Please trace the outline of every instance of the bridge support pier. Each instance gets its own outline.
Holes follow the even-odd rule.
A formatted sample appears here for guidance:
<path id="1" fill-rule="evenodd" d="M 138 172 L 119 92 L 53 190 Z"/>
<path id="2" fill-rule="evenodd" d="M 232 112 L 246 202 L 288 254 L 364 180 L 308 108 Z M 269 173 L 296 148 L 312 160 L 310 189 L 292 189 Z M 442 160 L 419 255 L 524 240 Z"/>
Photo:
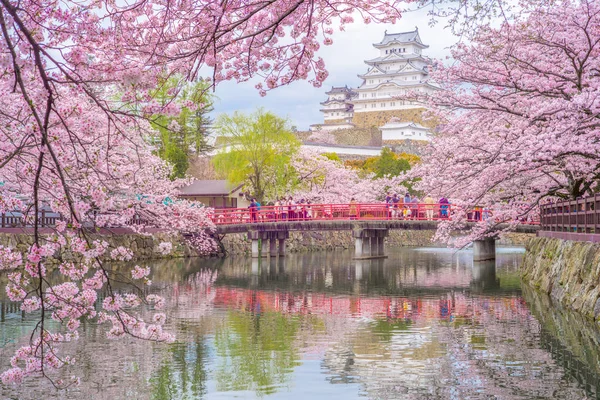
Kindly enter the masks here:
<path id="1" fill-rule="evenodd" d="M 265 238 L 261 238 L 261 249 L 260 256 L 263 257 L 267 257 L 269 254 L 269 239 Z"/>
<path id="2" fill-rule="evenodd" d="M 289 231 L 248 231 L 247 235 L 252 244 L 252 258 L 269 257 L 267 256 L 276 257 L 277 255 L 284 256 L 286 252 L 286 241 L 289 237 Z M 277 244 L 279 241 L 279 249 L 277 249 Z M 261 243 L 259 247 L 259 239 Z"/>
<path id="3" fill-rule="evenodd" d="M 473 243 L 473 262 L 483 261 L 494 260 L 496 256 L 495 255 L 495 238 L 486 238 L 481 240 L 475 240 Z"/>
<path id="4" fill-rule="evenodd" d="M 386 229 L 353 229 L 353 236 L 355 239 L 355 254 L 354 259 L 360 259 L 383 258 L 387 257 L 385 254 L 384 241 L 389 231 Z"/>
<path id="5" fill-rule="evenodd" d="M 259 239 L 250 239 L 251 241 L 251 252 L 252 258 L 256 258 L 260 257 Z"/>
<path id="6" fill-rule="evenodd" d="M 278 251 L 279 256 L 285 256 L 286 254 L 286 239 L 278 239 L 279 243 L 279 253 Z"/>

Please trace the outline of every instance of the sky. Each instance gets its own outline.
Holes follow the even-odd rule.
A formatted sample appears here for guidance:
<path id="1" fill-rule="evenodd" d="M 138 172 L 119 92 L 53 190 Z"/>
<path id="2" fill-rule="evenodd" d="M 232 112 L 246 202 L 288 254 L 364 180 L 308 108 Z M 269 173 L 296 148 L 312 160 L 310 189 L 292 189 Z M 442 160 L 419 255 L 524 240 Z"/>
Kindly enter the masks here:
<path id="1" fill-rule="evenodd" d="M 217 86 L 215 93 L 216 97 L 213 116 L 223 113 L 230 113 L 237 110 L 248 113 L 260 107 L 289 119 L 291 124 L 299 130 L 308 130 L 309 125 L 323 122 L 323 116 L 319 111 L 320 103 L 328 97 L 324 94 L 334 86 L 358 87 L 362 81 L 356 76 L 367 71 L 367 66 L 363 60 L 377 57 L 380 52 L 371 45 L 381 41 L 386 30 L 390 33 L 412 31 L 417 25 L 422 41 L 430 47 L 423 52 L 427 57 L 443 59 L 449 54 L 448 47 L 457 42 L 458 38 L 451 33 L 449 29 L 445 29 L 443 20 L 433 27 L 428 24 L 430 19 L 425 10 L 406 14 L 395 25 L 387 24 L 366 24 L 359 22 L 346 26 L 345 32 L 336 32 L 333 37 L 333 43 L 330 47 L 322 45 L 318 53 L 325 61 L 329 75 L 322 88 L 315 88 L 307 81 L 298 81 L 286 86 L 268 92 L 266 97 L 260 97 L 254 86 L 255 82 L 238 83 L 232 82 L 224 82 Z"/>

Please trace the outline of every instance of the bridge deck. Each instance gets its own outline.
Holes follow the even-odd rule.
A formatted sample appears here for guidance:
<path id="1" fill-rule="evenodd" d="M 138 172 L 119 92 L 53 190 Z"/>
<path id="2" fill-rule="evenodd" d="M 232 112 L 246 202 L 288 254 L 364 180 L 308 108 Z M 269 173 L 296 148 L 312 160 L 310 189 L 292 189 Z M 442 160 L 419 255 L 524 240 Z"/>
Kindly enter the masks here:
<path id="1" fill-rule="evenodd" d="M 359 229 L 375 229 L 414 230 L 436 230 L 438 226 L 439 221 L 407 220 L 376 220 L 372 221 L 364 220 L 309 220 L 305 221 L 267 222 L 221 225 L 217 225 L 216 229 L 216 233 L 220 234 L 243 233 L 250 231 L 266 232 L 289 231 L 337 231 Z M 515 232 L 524 233 L 536 233 L 539 229 L 539 225 L 518 225 Z M 476 223 L 474 222 L 466 223 L 466 228 L 472 228 Z M 501 225 L 498 227 L 502 228 L 506 226 Z"/>

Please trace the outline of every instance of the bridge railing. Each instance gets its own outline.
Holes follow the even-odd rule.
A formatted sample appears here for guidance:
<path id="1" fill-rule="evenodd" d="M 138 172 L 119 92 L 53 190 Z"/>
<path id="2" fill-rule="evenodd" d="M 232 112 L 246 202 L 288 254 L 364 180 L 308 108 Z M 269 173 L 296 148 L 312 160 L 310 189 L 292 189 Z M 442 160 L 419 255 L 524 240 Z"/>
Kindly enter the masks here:
<path id="1" fill-rule="evenodd" d="M 431 204 L 421 203 L 399 204 L 395 206 L 384 203 L 358 204 L 347 204 L 305 204 L 270 206 L 263 206 L 259 209 L 243 208 L 237 208 L 215 209 L 213 218 L 213 222 L 218 225 L 254 223 L 300 221 L 315 220 L 442 220 L 450 219 L 455 210 L 451 204 Z M 468 220 L 474 222 L 491 217 L 491 213 L 484 210 L 475 210 L 468 214 Z"/>
<path id="2" fill-rule="evenodd" d="M 540 224 L 542 231 L 581 233 L 596 234 L 600 233 L 600 195 L 597 195 L 575 200 L 544 204 L 540 206 Z"/>

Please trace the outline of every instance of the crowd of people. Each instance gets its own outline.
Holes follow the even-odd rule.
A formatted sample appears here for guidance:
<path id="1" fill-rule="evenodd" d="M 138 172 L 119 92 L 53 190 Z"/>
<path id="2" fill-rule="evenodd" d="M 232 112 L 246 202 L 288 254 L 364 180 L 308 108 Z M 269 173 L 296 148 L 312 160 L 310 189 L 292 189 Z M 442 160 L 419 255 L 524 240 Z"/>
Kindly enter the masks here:
<path id="1" fill-rule="evenodd" d="M 389 217 L 393 219 L 407 219 L 421 217 L 417 214 L 424 209 L 424 218 L 432 221 L 439 211 L 439 218 L 449 218 L 450 203 L 448 199 L 444 197 L 440 198 L 437 202 L 428 194 L 422 201 L 415 195 L 412 196 L 408 193 L 402 196 L 388 192 L 385 199 L 385 203 L 387 204 Z M 424 204 L 424 207 L 419 207 L 419 204 Z"/>
<path id="2" fill-rule="evenodd" d="M 288 198 L 282 197 L 274 202 L 269 202 L 266 204 L 267 208 L 266 213 L 267 219 L 272 220 L 306 220 L 313 219 L 312 203 L 308 200 L 302 199 L 295 201 L 293 197 L 289 196 Z M 262 205 L 253 197 L 249 206 L 248 206 L 251 216 L 251 221 L 253 222 L 257 221 L 258 215 Z"/>
<path id="3" fill-rule="evenodd" d="M 333 212 L 340 210 L 339 204 L 332 208 L 328 208 L 321 204 L 314 204 L 309 200 L 302 199 L 296 200 L 291 196 L 281 198 L 268 202 L 264 208 L 256 198 L 252 198 L 249 207 L 251 221 L 256 223 L 259 219 L 266 220 L 309 220 L 317 218 L 326 218 L 331 217 Z M 450 214 L 450 202 L 444 196 L 437 201 L 428 194 L 422 201 L 415 195 L 411 196 L 408 192 L 403 196 L 397 194 L 387 193 L 384 203 L 388 219 L 423 219 L 432 220 L 436 218 L 448 218 Z M 359 219 L 361 206 L 353 197 L 346 208 L 349 219 Z"/>

